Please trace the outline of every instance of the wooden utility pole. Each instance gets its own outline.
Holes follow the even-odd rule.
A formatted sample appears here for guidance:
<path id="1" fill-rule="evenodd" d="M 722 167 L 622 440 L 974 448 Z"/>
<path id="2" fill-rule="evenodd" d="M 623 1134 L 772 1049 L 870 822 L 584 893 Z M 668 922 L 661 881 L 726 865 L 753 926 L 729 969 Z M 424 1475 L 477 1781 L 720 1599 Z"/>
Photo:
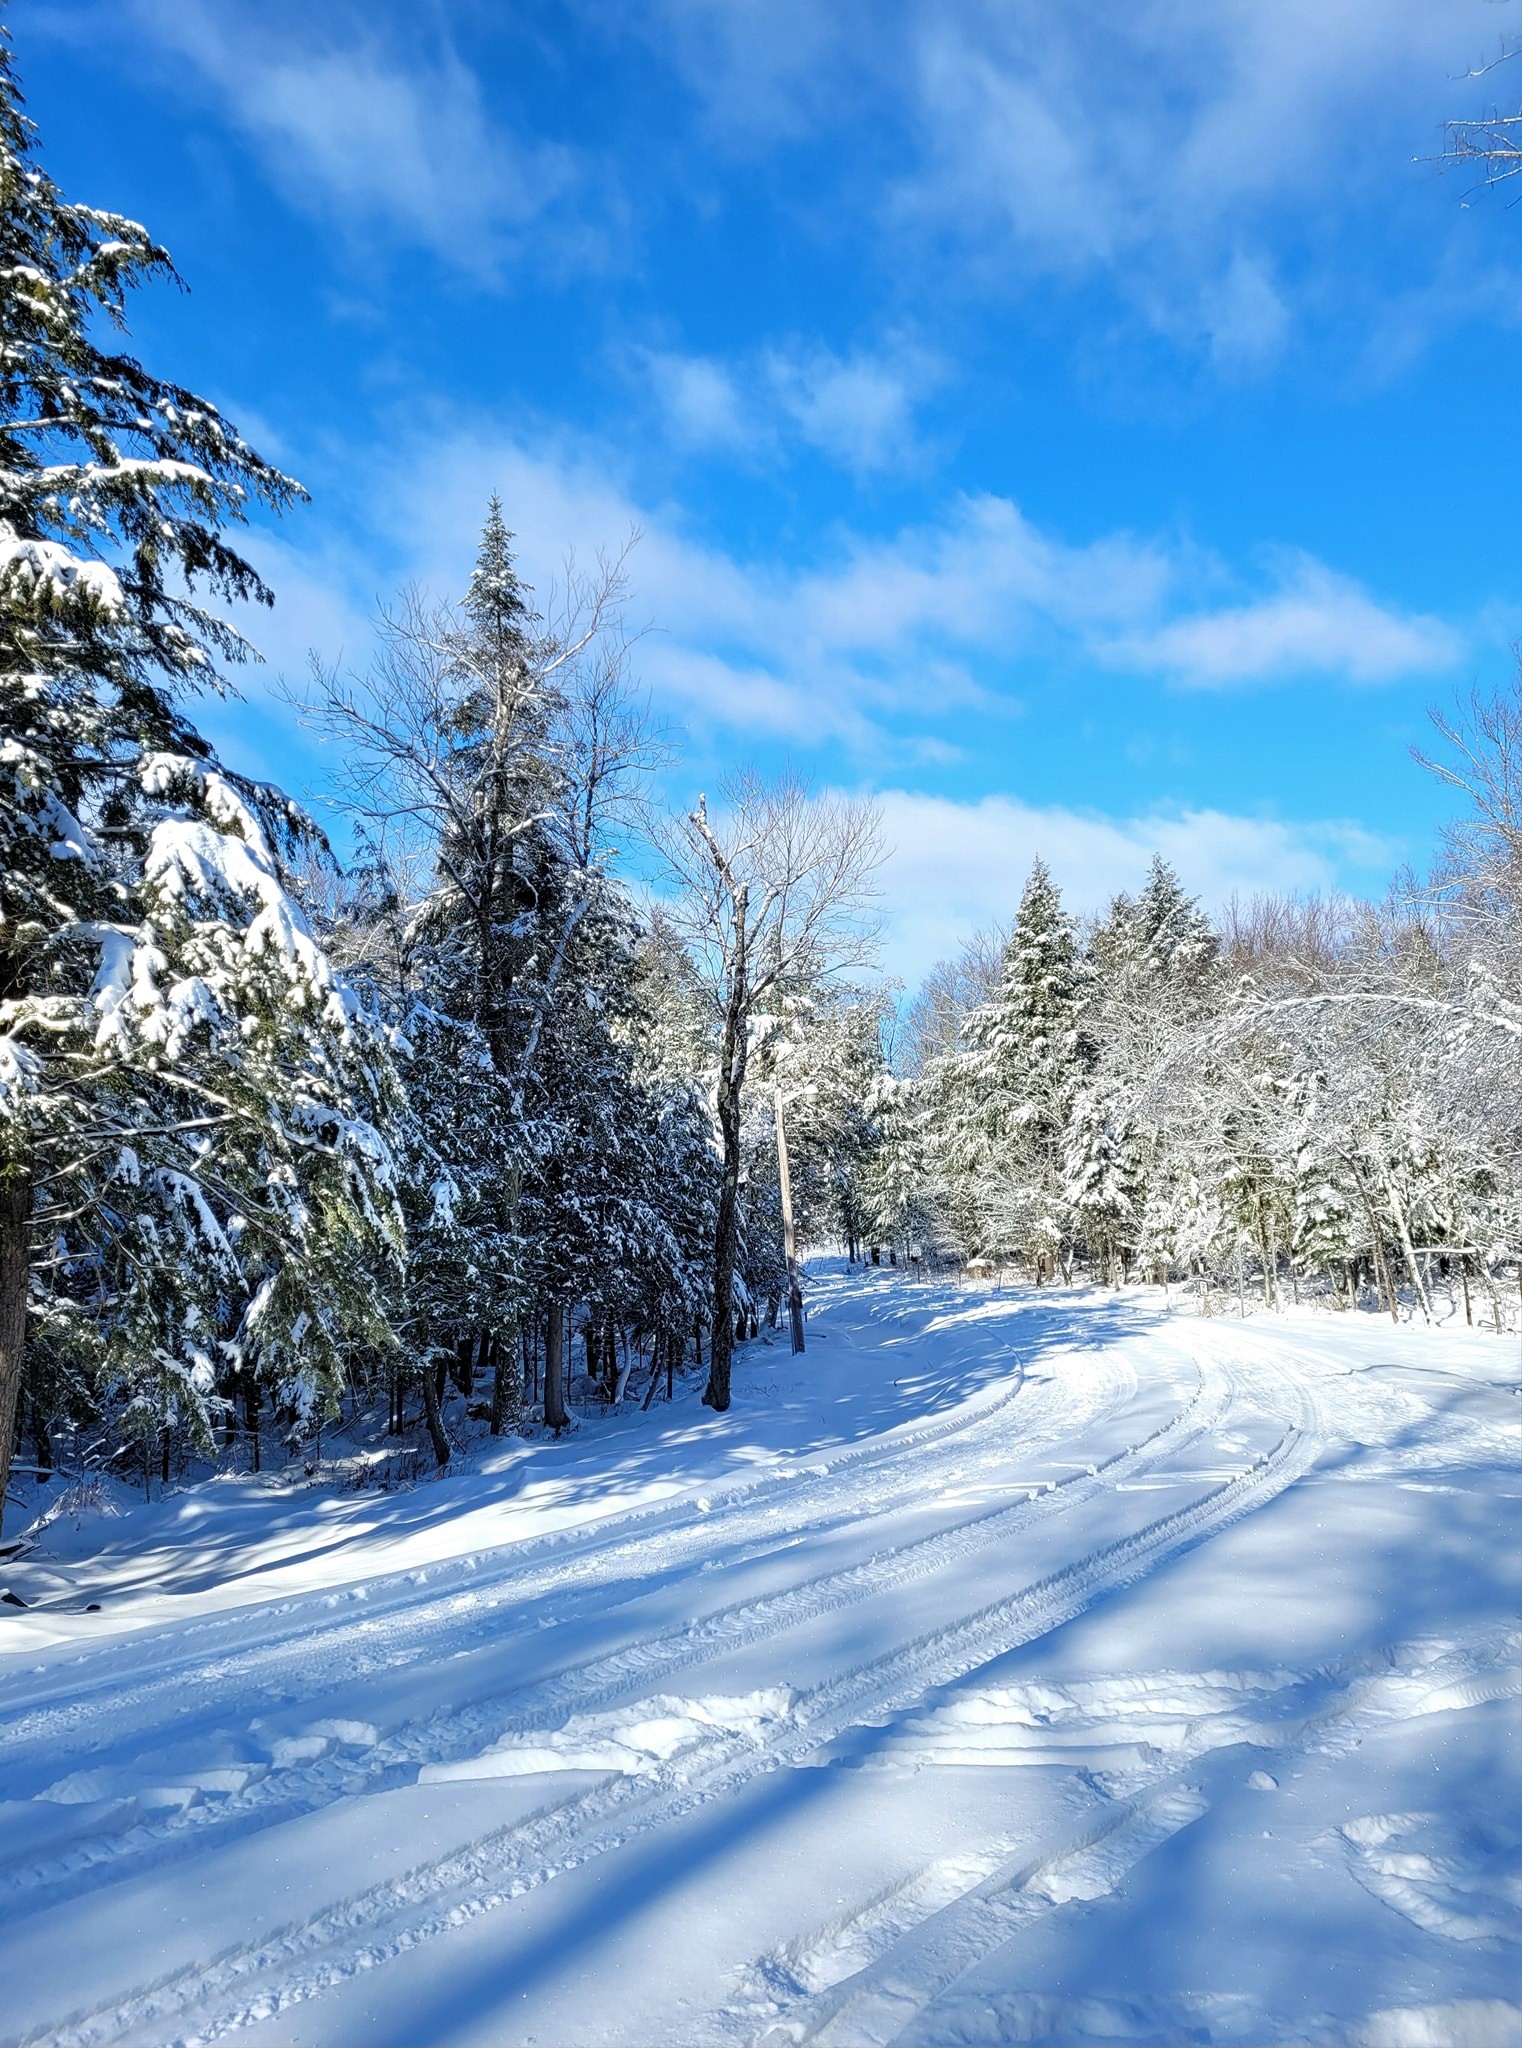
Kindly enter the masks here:
<path id="1" fill-rule="evenodd" d="M 778 1157 L 779 1179 L 784 1228 L 784 1245 L 788 1279 L 789 1304 L 792 1350 L 795 1355 L 805 1352 L 803 1306 L 797 1261 L 789 1165 L 781 1089 L 779 1084 L 774 1091 L 774 1110 Z"/>

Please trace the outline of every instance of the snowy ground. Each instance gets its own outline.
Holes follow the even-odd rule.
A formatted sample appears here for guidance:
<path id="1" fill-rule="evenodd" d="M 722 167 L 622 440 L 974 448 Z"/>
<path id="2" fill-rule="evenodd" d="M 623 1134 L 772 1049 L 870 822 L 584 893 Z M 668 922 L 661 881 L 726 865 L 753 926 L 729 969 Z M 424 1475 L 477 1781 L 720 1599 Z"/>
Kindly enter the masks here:
<path id="1" fill-rule="evenodd" d="M 1169 1315 L 1154 1292 L 976 1295 L 832 1269 L 816 1277 L 808 1358 L 752 1346 L 724 1419 L 686 1399 L 395 1497 L 267 1493 L 229 1480 L 53 1540 L 7 1576 L 31 1611 L 0 1610 L 0 2036 L 15 2042 L 469 2043 L 1330 2042 L 1381 2048 L 1516 2048 L 1522 2034 L 1517 1340 L 1312 1313 L 1241 1321 Z"/>

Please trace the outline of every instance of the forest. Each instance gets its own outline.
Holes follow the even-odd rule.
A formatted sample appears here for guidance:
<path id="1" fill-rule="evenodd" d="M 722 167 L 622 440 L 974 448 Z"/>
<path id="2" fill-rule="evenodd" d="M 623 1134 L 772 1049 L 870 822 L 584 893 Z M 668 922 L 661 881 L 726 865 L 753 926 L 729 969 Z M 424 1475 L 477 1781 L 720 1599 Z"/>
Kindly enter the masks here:
<path id="1" fill-rule="evenodd" d="M 531 590 L 517 573 L 512 505 L 482 505 L 479 550 L 447 591 L 403 590 L 377 621 L 374 659 L 287 682 L 288 711 L 322 731 L 341 767 L 331 827 L 221 760 L 196 725 L 195 699 L 230 687 L 254 650 L 229 618 L 272 601 L 237 538 L 248 517 L 295 513 L 304 494 L 205 400 L 150 373 L 125 345 L 129 291 L 175 277 L 169 255 L 135 222 L 68 200 L 43 169 L 5 45 L 0 47 L 0 692 L 0 1476 L 113 1473 L 151 1489 L 207 1469 L 259 1470 L 320 1456 L 323 1428 L 362 1415 L 442 1468 L 476 1437 L 571 1427 L 577 1406 L 662 1402 L 687 1373 L 725 1410 L 734 1346 L 777 1324 L 801 1282 L 784 1246 L 783 1159 L 797 1243 L 927 1272 L 1185 1291 L 1202 1314 L 1316 1301 L 1329 1310 L 1516 1327 L 1522 1288 L 1522 687 L 1471 696 L 1438 713 L 1426 771 L 1445 783 L 1454 819 L 1426 872 L 1397 874 L 1382 902 L 1260 893 L 1208 913 L 1162 859 L 1105 908 L 1075 916 L 1045 864 L 1008 879 L 1009 923 L 972 939 L 913 992 L 886 982 L 875 961 L 883 829 L 870 799 L 739 768 L 707 798 L 687 789 L 678 744 L 647 715 L 631 618 L 637 551 Z"/>

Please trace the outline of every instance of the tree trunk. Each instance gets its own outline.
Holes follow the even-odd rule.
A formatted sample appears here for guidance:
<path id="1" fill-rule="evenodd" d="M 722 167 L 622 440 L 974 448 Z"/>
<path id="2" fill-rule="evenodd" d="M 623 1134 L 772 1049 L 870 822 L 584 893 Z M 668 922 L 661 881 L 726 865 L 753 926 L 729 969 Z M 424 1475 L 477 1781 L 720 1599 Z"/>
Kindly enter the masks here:
<path id="1" fill-rule="evenodd" d="M 1381 1287 L 1392 1321 L 1399 1324 L 1398 1296 L 1394 1278 L 1376 1217 L 1374 1223 L 1373 1261 L 1377 1280 Z"/>
<path id="2" fill-rule="evenodd" d="M 1277 1312 L 1280 1306 L 1278 1278 L 1279 1252 L 1276 1225 L 1271 1204 L 1264 1214 L 1265 1256 L 1265 1270 L 1268 1275 L 1267 1304 L 1271 1310 Z"/>
<path id="3" fill-rule="evenodd" d="M 32 1433 L 39 1483 L 46 1484 L 51 1481 L 54 1463 L 48 1415 L 37 1395 L 34 1379 L 30 1400 Z"/>
<path id="4" fill-rule="evenodd" d="M 255 1474 L 260 1473 L 262 1466 L 261 1418 L 261 1387 L 253 1370 L 246 1370 L 244 1377 L 244 1406 L 245 1426 L 251 1441 L 252 1469 Z"/>
<path id="5" fill-rule="evenodd" d="M 1469 1284 L 1469 1255 L 1466 1253 L 1461 1256 L 1460 1267 L 1462 1293 L 1466 1319 L 1466 1326 L 1472 1326 L 1473 1322 L 1472 1308 Z"/>
<path id="6" fill-rule="evenodd" d="M 1384 1251 L 1380 1222 L 1362 1173 L 1354 1162 L 1349 1161 L 1366 1213 L 1371 1232 L 1372 1260 L 1376 1284 L 1383 1294 L 1392 1321 L 1399 1323 L 1398 1303 Z"/>
<path id="7" fill-rule="evenodd" d="M 449 1463 L 453 1451 L 442 1422 L 439 1393 L 439 1381 L 443 1373 L 444 1363 L 442 1359 L 436 1364 L 425 1360 L 421 1376 L 422 1381 L 426 1424 L 437 1464 L 441 1469 Z"/>
<path id="8" fill-rule="evenodd" d="M 18 1403 L 24 1370 L 26 1314 L 30 1259 L 30 1228 L 31 1182 L 28 1168 L 13 1164 L 0 1179 L 0 1523 L 1 1527 L 13 1451 Z"/>
<path id="9" fill-rule="evenodd" d="M 642 1412 L 648 1410 L 652 1403 L 661 1372 L 663 1348 L 666 1341 L 664 1331 L 657 1328 L 652 1337 L 651 1369 L 646 1390 L 642 1404 Z"/>
<path id="10" fill-rule="evenodd" d="M 608 1314 L 602 1321 L 600 1329 L 599 1354 L 599 1374 L 604 1398 L 610 1405 L 616 1405 L 619 1399 L 620 1387 L 616 1325 L 612 1316 Z"/>
<path id="11" fill-rule="evenodd" d="M 451 1367 L 451 1376 L 457 1391 L 468 1401 L 473 1395 L 476 1351 L 476 1339 L 474 1335 L 465 1335 L 456 1340 Z"/>
<path id="12" fill-rule="evenodd" d="M 554 1300 L 547 1308 L 546 1325 L 544 1391 L 544 1419 L 546 1426 L 558 1432 L 569 1425 L 570 1418 L 565 1406 L 564 1389 L 565 1345 L 565 1311 L 563 1303 Z"/>
<path id="13" fill-rule="evenodd" d="M 482 1360 L 489 1360 L 492 1372 L 491 1406 L 489 1431 L 492 1436 L 501 1436 L 514 1404 L 512 1400 L 511 1375 L 518 1367 L 515 1345 L 495 1332 L 482 1338 Z"/>
<path id="14" fill-rule="evenodd" d="M 1387 1171 L 1384 1176 L 1387 1196 L 1400 1238 L 1405 1264 L 1410 1275 L 1425 1321 L 1430 1324 L 1432 1319 L 1429 1295 L 1414 1249 L 1404 1209 L 1397 1194 L 1392 1175 Z"/>
<path id="15" fill-rule="evenodd" d="M 715 1239 L 713 1299 L 709 1376 L 702 1398 L 704 1403 L 721 1413 L 729 1409 L 734 1307 L 733 1298 L 738 1234 L 738 1188 L 741 1166 L 741 1098 L 746 1062 L 745 1019 L 738 998 L 727 1006 L 720 1060 L 716 1107 L 722 1142 L 722 1175 Z"/>
<path id="16" fill-rule="evenodd" d="M 1481 1253 L 1479 1261 L 1480 1270 L 1491 1305 L 1493 1327 L 1496 1333 L 1501 1334 L 1503 1327 L 1502 1312 L 1500 1298 L 1491 1269 L 1489 1259 Z"/>

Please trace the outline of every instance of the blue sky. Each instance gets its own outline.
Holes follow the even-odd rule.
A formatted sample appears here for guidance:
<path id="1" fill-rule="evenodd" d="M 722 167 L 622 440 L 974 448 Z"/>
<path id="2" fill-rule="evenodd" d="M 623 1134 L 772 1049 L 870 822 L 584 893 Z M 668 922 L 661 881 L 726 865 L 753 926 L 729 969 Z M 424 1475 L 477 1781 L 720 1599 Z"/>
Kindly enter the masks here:
<path id="1" fill-rule="evenodd" d="M 1463 77 L 1522 22 L 1518 0 L 1064 0 L 447 0 L 15 0 L 10 25 L 49 167 L 73 197 L 134 213 L 171 247 L 191 292 L 140 295 L 133 342 L 151 367 L 209 393 L 314 499 L 253 545 L 280 602 L 254 629 L 274 673 L 301 674 L 306 652 L 362 664 L 373 603 L 409 580 L 460 590 L 488 492 L 498 490 L 534 581 L 642 531 L 632 563 L 641 678 L 683 742 L 670 791 L 688 798 L 733 762 L 794 760 L 822 782 L 880 794 L 895 851 L 887 872 L 892 963 L 910 979 L 972 927 L 1009 914 L 1032 854 L 1043 852 L 1080 910 L 1137 879 L 1157 845 L 1207 899 L 1259 886 L 1378 888 L 1398 860 L 1424 860 L 1444 798 L 1408 761 L 1429 704 L 1503 680 L 1521 623 L 1517 513 L 1522 216 L 1432 167 L 1444 117 L 1477 110 L 1512 81 Z M 236 762 L 317 793 L 327 764 L 257 676 L 242 704 L 204 719 Z"/>

